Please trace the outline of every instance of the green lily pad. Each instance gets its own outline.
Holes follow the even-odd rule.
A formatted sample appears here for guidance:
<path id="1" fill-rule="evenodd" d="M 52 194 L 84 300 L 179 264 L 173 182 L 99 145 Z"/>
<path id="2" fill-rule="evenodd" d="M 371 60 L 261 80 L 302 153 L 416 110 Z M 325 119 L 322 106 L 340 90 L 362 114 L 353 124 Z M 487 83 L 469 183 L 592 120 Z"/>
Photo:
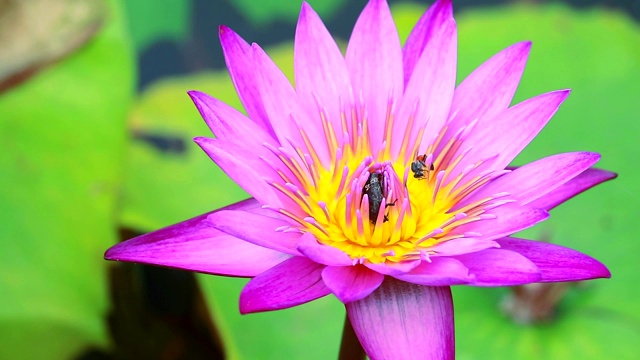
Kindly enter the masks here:
<path id="1" fill-rule="evenodd" d="M 560 304 L 556 318 L 549 323 L 538 325 L 518 325 L 501 313 L 498 306 L 507 290 L 454 287 L 456 315 L 458 359 L 486 358 L 499 359 L 633 358 L 636 354 L 635 346 L 640 340 L 640 308 L 636 300 L 640 295 L 640 290 L 635 284 L 637 262 L 633 255 L 640 251 L 638 228 L 632 225 L 637 211 L 634 200 L 639 196 L 633 191 L 640 182 L 640 173 L 635 165 L 640 127 L 635 119 L 640 118 L 637 96 L 640 79 L 640 29 L 624 15 L 601 9 L 577 11 L 558 5 L 545 6 L 529 4 L 465 12 L 457 17 L 459 28 L 459 80 L 486 59 L 506 46 L 519 41 L 533 40 L 533 48 L 514 103 L 544 92 L 564 88 L 573 88 L 572 93 L 549 124 L 514 163 L 521 164 L 559 152 L 590 150 L 600 152 L 603 158 L 597 166 L 619 172 L 620 178 L 591 190 L 553 210 L 550 220 L 524 233 L 527 237 L 537 239 L 548 233 L 552 242 L 571 247 L 596 257 L 608 266 L 612 273 L 612 279 L 585 282 L 586 288 L 574 288 Z M 406 35 L 421 13 L 417 6 L 396 7 L 396 15 L 406 21 L 400 32 Z"/>
<path id="2" fill-rule="evenodd" d="M 238 304 L 239 294 L 248 279 L 214 277 L 200 274 L 199 278 L 226 347 L 226 354 L 230 360 L 243 359 L 329 359 L 336 358 L 339 350 L 341 335 L 345 314 L 344 306 L 334 296 L 328 296 L 303 305 L 288 309 L 271 312 L 243 315 L 239 315 Z"/>
<path id="3" fill-rule="evenodd" d="M 124 145 L 126 137 L 124 125 L 134 86 L 133 59 L 123 25 L 120 7 L 116 1 L 110 1 L 108 20 L 103 29 L 90 42 L 63 61 L 42 71 L 26 82 L 4 93 L 0 98 L 0 142 L 3 150 L 0 155 L 0 199 L 0 215 L 3 224 L 0 230 L 0 359 L 67 359 L 89 346 L 106 346 L 108 342 L 104 319 L 107 308 L 106 265 L 102 260 L 104 249 L 116 242 L 114 215 Z"/>

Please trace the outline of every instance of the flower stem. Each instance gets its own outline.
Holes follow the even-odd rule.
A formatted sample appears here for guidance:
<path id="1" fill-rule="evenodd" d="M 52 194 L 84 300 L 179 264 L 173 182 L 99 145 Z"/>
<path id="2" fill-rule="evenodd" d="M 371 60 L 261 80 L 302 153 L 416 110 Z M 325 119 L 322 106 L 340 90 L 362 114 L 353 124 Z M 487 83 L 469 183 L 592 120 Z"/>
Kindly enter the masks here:
<path id="1" fill-rule="evenodd" d="M 340 348 L 338 360 L 363 360 L 367 357 L 352 327 L 349 318 L 345 313 L 345 318 L 342 337 Z"/>

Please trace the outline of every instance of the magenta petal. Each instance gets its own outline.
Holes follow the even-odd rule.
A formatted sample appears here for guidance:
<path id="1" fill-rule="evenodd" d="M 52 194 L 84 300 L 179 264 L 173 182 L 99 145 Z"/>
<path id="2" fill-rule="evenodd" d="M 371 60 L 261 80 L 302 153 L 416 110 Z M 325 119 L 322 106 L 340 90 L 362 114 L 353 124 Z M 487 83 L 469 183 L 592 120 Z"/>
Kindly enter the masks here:
<path id="1" fill-rule="evenodd" d="M 349 256 L 342 251 L 334 247 L 320 244 L 313 235 L 309 233 L 305 233 L 301 238 L 297 246 L 298 251 L 306 256 L 315 262 L 332 266 L 349 266 L 353 265 L 353 261 L 349 257 Z"/>
<path id="2" fill-rule="evenodd" d="M 433 246 L 429 250 L 436 252 L 436 255 L 431 256 L 452 256 L 479 251 L 490 248 L 500 248 L 499 244 L 494 241 L 481 239 L 469 238 L 459 238 L 446 241 Z"/>
<path id="3" fill-rule="evenodd" d="M 449 287 L 433 287 L 416 285 L 387 278 L 380 287 L 369 296 L 361 300 L 346 304 L 347 313 L 353 328 L 366 353 L 372 360 L 391 359 L 451 360 L 455 358 L 454 326 L 453 303 Z"/>
<path id="4" fill-rule="evenodd" d="M 553 155 L 528 164 L 518 168 L 492 181 L 463 202 L 462 205 L 486 198 L 500 192 L 505 192 L 510 194 L 508 198 L 517 200 L 517 203 L 525 205 L 546 194 L 583 172 L 600 159 L 600 154 L 588 152 L 576 152 Z"/>
<path id="5" fill-rule="evenodd" d="M 462 225 L 452 230 L 451 234 L 463 234 L 469 232 L 475 232 L 481 234 L 481 240 L 491 240 L 504 237 L 525 229 L 547 219 L 550 216 L 546 210 L 513 204 L 505 204 L 489 211 L 484 215 L 488 216 L 492 215 L 496 217 L 477 221 Z"/>
<path id="6" fill-rule="evenodd" d="M 219 29 L 219 35 L 227 67 L 239 97 L 250 119 L 254 121 L 268 133 L 273 137 L 275 136 L 267 117 L 260 95 L 260 91 L 255 82 L 256 70 L 253 64 L 253 51 L 250 45 L 243 40 L 240 36 L 227 27 L 221 26 Z"/>
<path id="7" fill-rule="evenodd" d="M 486 119 L 490 119 L 508 108 L 522 76 L 531 46 L 531 42 L 521 42 L 508 47 L 492 57 L 475 70 L 456 88 L 451 106 L 453 117 L 448 125 L 453 131 L 447 135 L 452 135 L 459 129 L 469 123 L 470 120 L 478 119 L 478 126 L 484 126 Z M 447 143 L 449 136 L 442 140 Z"/>
<path id="8" fill-rule="evenodd" d="M 283 262 L 252 279 L 243 289 L 240 296 L 240 312 L 244 314 L 254 312 L 277 310 L 297 306 L 327 295 L 331 293 L 322 280 L 321 275 L 324 265 L 318 264 L 304 257 L 294 257 Z"/>
<path id="9" fill-rule="evenodd" d="M 370 0 L 359 16 L 349 41 L 346 53 L 346 61 L 349 72 L 354 95 L 357 101 L 361 96 L 368 113 L 370 137 L 374 155 L 383 142 L 383 133 L 387 110 L 391 100 L 399 98 L 403 92 L 403 76 L 401 47 L 396 28 L 386 1 L 382 0 Z"/>
<path id="10" fill-rule="evenodd" d="M 475 279 L 469 272 L 469 269 L 460 261 L 453 258 L 441 257 L 433 257 L 430 262 L 423 262 L 409 273 L 393 276 L 400 280 L 420 285 L 437 286 L 444 286 L 466 284 Z"/>
<path id="11" fill-rule="evenodd" d="M 405 92 L 399 109 L 398 116 L 394 118 L 394 133 L 392 139 L 397 140 L 392 142 L 392 155 L 396 157 L 403 145 L 404 136 L 409 120 L 414 122 L 410 125 L 413 130 L 410 137 L 411 141 L 415 140 L 421 130 L 426 134 L 422 139 L 424 149 L 433 140 L 433 136 L 439 132 L 447 120 L 455 87 L 457 58 L 457 30 L 455 21 L 451 19 L 442 24 L 442 28 L 434 32 L 431 40 L 427 45 L 415 66 L 411 77 L 406 86 Z"/>
<path id="12" fill-rule="evenodd" d="M 276 175 L 273 171 L 266 163 L 256 156 L 252 157 L 248 155 L 242 156 L 247 150 L 239 148 L 233 144 L 219 139 L 214 139 L 202 137 L 197 137 L 193 139 L 221 169 L 242 188 L 263 204 L 274 206 L 279 206 L 281 202 L 274 190 L 263 178 L 271 175 L 274 179 Z"/>
<path id="13" fill-rule="evenodd" d="M 571 198 L 594 186 L 617 177 L 616 173 L 611 172 L 599 169 L 592 168 L 585 171 L 576 177 L 545 195 L 529 203 L 528 206 L 549 210 Z"/>
<path id="14" fill-rule="evenodd" d="M 254 148 L 257 146 L 261 147 L 265 143 L 274 143 L 274 138 L 260 125 L 254 122 L 230 106 L 204 93 L 197 91 L 189 91 L 188 93 L 198 110 L 210 129 L 218 138 L 222 138 L 228 141 L 232 141 L 240 146 Z M 245 138 L 246 134 L 251 134 L 253 141 L 247 142 Z"/>
<path id="15" fill-rule="evenodd" d="M 326 110 L 326 116 L 333 126 L 335 132 L 339 132 L 341 128 L 341 117 L 337 115 L 342 112 L 341 105 L 347 105 L 352 97 L 350 88 L 349 75 L 344 58 L 339 48 L 315 11 L 305 2 L 302 6 L 295 34 L 294 59 L 296 92 L 313 121 L 320 123 L 321 119 L 319 115 L 321 109 Z"/>
<path id="16" fill-rule="evenodd" d="M 374 264 L 366 262 L 365 266 L 372 270 L 385 275 L 389 275 L 394 276 L 403 274 L 409 272 L 415 268 L 420 265 L 421 261 L 420 259 L 412 261 L 405 261 L 397 263 L 390 262 L 384 263 L 380 263 Z"/>
<path id="17" fill-rule="evenodd" d="M 226 234 L 208 226 L 206 219 L 212 212 L 191 219 L 132 239 L 118 244 L 110 248 L 105 254 L 106 259 L 155 265 L 213 274 L 236 276 L 254 276 L 268 269 L 289 258 L 286 254 L 252 244 Z M 248 204 L 252 206 L 258 204 L 253 199 L 231 207 L 246 208 Z"/>
<path id="18" fill-rule="evenodd" d="M 432 40 L 436 32 L 440 31 L 446 21 L 453 18 L 453 10 L 451 0 L 438 0 L 423 14 L 409 35 L 403 48 L 404 82 L 406 87 L 413 72 L 414 68 L 425 48 Z"/>
<path id="19" fill-rule="evenodd" d="M 304 146 L 304 142 L 300 134 L 301 127 L 308 134 L 314 134 L 321 130 L 320 125 L 313 121 L 308 121 L 307 116 L 300 107 L 298 96 L 287 78 L 258 44 L 253 44 L 252 49 L 256 77 L 252 80 L 258 85 L 265 112 L 280 144 L 287 147 L 291 140 L 298 146 Z M 312 136 L 310 140 L 324 165 L 328 163 L 328 151 L 324 137 Z"/>
<path id="20" fill-rule="evenodd" d="M 301 236 L 299 232 L 287 232 L 289 233 L 275 232 L 278 227 L 290 225 L 283 220 L 271 217 L 255 214 L 244 211 L 219 211 L 210 215 L 207 220 L 211 226 L 223 232 L 259 246 L 294 255 L 300 255 L 295 249 Z"/>
<path id="21" fill-rule="evenodd" d="M 378 273 L 370 270 L 363 266 L 359 265 L 357 266 L 328 266 L 322 272 L 322 277 L 325 284 L 333 293 L 338 299 L 344 303 L 360 300 L 364 298 L 370 294 L 381 285 L 384 279 L 384 275 Z"/>
<path id="22" fill-rule="evenodd" d="M 540 271 L 542 277 L 539 282 L 575 281 L 592 279 L 597 278 L 607 278 L 611 277 L 609 270 L 601 263 L 595 259 L 578 251 L 557 245 L 548 243 L 514 238 L 504 238 L 497 241 L 503 249 L 514 251 L 524 256 L 534 263 Z"/>
<path id="23" fill-rule="evenodd" d="M 555 113 L 569 94 L 569 90 L 562 90 L 543 94 L 524 101 L 496 115 L 484 122 L 482 126 L 476 126 L 465 141 L 461 151 L 467 148 L 472 147 L 462 161 L 457 165 L 456 169 L 463 169 L 479 160 L 482 160 L 497 155 L 496 160 L 492 162 L 492 167 L 497 170 L 503 170 L 541 130 Z M 458 174 L 452 174 L 453 178 Z"/>
<path id="24" fill-rule="evenodd" d="M 533 262 L 524 256 L 516 252 L 502 249 L 488 249 L 483 251 L 457 256 L 455 258 L 463 263 L 469 270 L 471 274 L 475 276 L 475 280 L 469 283 L 469 285 L 480 286 L 505 286 L 520 285 L 535 282 L 539 282 L 542 278 L 539 270 Z"/>

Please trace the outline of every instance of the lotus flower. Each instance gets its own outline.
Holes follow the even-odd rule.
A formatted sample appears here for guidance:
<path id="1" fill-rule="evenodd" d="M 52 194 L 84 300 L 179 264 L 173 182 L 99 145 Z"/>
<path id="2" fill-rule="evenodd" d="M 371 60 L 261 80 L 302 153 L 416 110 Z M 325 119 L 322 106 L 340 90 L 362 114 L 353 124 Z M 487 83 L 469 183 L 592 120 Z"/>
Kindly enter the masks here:
<path id="1" fill-rule="evenodd" d="M 605 266 L 587 255 L 558 245 L 515 238 L 509 236 L 548 218 L 550 209 L 590 187 L 616 176 L 611 172 L 590 168 L 601 156 L 590 152 L 556 154 L 515 169 L 506 167 L 546 124 L 570 92 L 566 90 L 549 92 L 509 107 L 530 50 L 529 41 L 512 45 L 491 58 L 456 87 L 457 33 L 450 0 L 439 0 L 422 16 L 402 48 L 386 1 L 370 0 L 358 19 L 344 57 L 315 11 L 303 3 L 296 31 L 294 53 L 295 89 L 259 46 L 248 44 L 227 27 L 220 27 L 220 38 L 229 71 L 247 115 L 199 91 L 188 93 L 216 138 L 198 137 L 194 141 L 253 198 L 116 245 L 106 252 L 106 259 L 152 264 L 219 275 L 252 277 L 240 295 L 240 312 L 247 313 L 288 308 L 331 294 L 344 303 L 352 325 L 365 351 L 373 359 L 450 359 L 454 357 L 454 331 L 450 285 L 507 286 L 539 282 L 573 281 L 611 276 Z"/>

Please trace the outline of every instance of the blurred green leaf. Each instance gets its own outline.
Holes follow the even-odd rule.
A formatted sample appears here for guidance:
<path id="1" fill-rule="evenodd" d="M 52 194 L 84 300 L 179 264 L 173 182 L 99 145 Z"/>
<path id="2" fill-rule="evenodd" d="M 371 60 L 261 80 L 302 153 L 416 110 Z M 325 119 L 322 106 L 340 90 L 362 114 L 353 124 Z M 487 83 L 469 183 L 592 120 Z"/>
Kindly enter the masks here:
<path id="1" fill-rule="evenodd" d="M 200 280 L 226 347 L 226 353 L 229 360 L 244 359 L 332 359 L 337 358 L 345 313 L 344 307 L 334 296 L 328 296 L 303 305 L 288 309 L 271 312 L 243 315 L 239 315 L 238 304 L 239 293 L 248 279 L 229 278 L 200 275 Z"/>
<path id="2" fill-rule="evenodd" d="M 169 0 L 159 1 L 137 0 L 129 0 L 124 2 L 127 15 L 128 23 L 135 47 L 139 53 L 143 51 L 150 45 L 159 40 L 183 40 L 187 35 L 190 29 L 189 26 L 191 7 L 191 0 L 179 1 L 173 1 Z"/>
<path id="3" fill-rule="evenodd" d="M 127 175 L 124 188 L 121 220 L 124 225 L 133 229 L 150 230 L 165 226 L 249 197 L 222 172 L 191 139 L 196 136 L 212 136 L 187 94 L 190 89 L 208 90 L 213 87 L 225 96 L 230 95 L 226 100 L 236 101 L 233 86 L 225 74 L 203 74 L 194 76 L 164 80 L 149 87 L 136 104 L 130 117 L 129 127 L 133 136 L 128 152 L 126 170 Z"/>
<path id="4" fill-rule="evenodd" d="M 106 263 L 101 259 L 104 249 L 116 242 L 114 213 L 125 138 L 124 123 L 132 95 L 134 78 L 132 52 L 122 24 L 121 8 L 112 0 L 107 24 L 94 39 L 64 61 L 43 71 L 21 85 L 0 96 L 0 143 L 3 150 L 0 156 L 0 166 L 3 170 L 0 179 L 0 216 L 2 220 L 0 233 L 0 359 L 67 359 L 87 346 L 106 346 L 108 342 L 104 320 L 108 304 L 106 282 Z"/>
<path id="5" fill-rule="evenodd" d="M 635 284 L 637 262 L 633 254 L 640 253 L 639 232 L 633 224 L 638 213 L 635 205 L 640 198 L 635 190 L 640 182 L 640 173 L 636 164 L 640 112 L 637 103 L 640 80 L 640 31 L 632 21 L 621 14 L 599 9 L 578 12 L 559 5 L 544 6 L 529 4 L 465 12 L 457 18 L 459 26 L 459 74 L 465 76 L 489 57 L 512 43 L 525 40 L 533 40 L 532 51 L 515 102 L 549 91 L 572 87 L 573 92 L 550 123 L 515 162 L 521 164 L 559 152 L 590 150 L 600 152 L 604 158 L 597 166 L 620 172 L 620 178 L 591 190 L 553 211 L 551 219 L 525 233 L 529 238 L 540 239 L 543 232 L 550 234 L 552 242 L 571 247 L 596 257 L 609 267 L 613 275 L 612 280 L 599 280 L 585 283 L 586 289 L 573 289 L 560 307 L 557 319 L 549 324 L 534 326 L 516 325 L 500 313 L 498 306 L 506 290 L 454 287 L 456 311 L 458 359 L 485 358 L 488 353 L 492 359 L 634 358 L 637 353 L 635 346 L 640 340 L 640 308 L 636 300 L 640 295 L 640 290 Z M 416 5 L 404 5 L 394 8 L 396 17 L 402 20 L 399 31 L 405 37 L 422 12 Z"/>
<path id="6" fill-rule="evenodd" d="M 233 5 L 237 7 L 250 21 L 260 25 L 276 20 L 283 20 L 293 22 L 297 20 L 300 9 L 301 2 L 298 0 L 264 0 L 260 1 L 260 5 L 256 6 L 256 0 L 227 0 Z M 324 18 L 329 18 L 346 0 L 309 0 L 308 2 L 319 15 Z"/>

